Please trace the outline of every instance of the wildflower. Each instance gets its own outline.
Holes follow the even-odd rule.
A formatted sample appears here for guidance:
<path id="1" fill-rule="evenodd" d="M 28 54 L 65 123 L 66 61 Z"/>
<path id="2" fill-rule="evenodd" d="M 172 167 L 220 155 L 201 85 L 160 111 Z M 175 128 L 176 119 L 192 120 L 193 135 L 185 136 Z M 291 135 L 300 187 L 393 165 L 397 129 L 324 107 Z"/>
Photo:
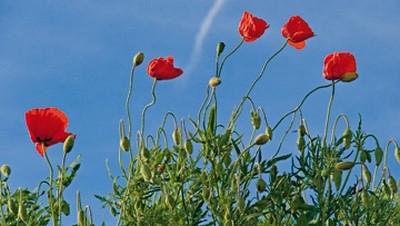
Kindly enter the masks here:
<path id="1" fill-rule="evenodd" d="M 282 27 L 281 32 L 284 37 L 288 39 L 288 44 L 299 50 L 303 49 L 306 45 L 305 40 L 309 39 L 315 35 L 311 28 L 309 26 L 306 21 L 305 21 L 299 16 L 292 16 L 284 26 Z"/>
<path id="2" fill-rule="evenodd" d="M 325 79 L 330 80 L 344 79 L 344 81 L 351 81 L 357 78 L 358 77 L 356 71 L 356 61 L 354 56 L 349 52 L 335 52 L 335 53 L 327 55 L 325 58 L 324 63 L 323 75 Z"/>
<path id="3" fill-rule="evenodd" d="M 183 73 L 183 70 L 179 68 L 175 68 L 173 64 L 174 58 L 170 56 L 166 58 L 161 57 L 154 59 L 150 62 L 147 68 L 147 73 L 152 77 L 158 80 L 166 80 L 173 79 L 179 76 Z"/>
<path id="4" fill-rule="evenodd" d="M 262 36 L 265 31 L 269 26 L 265 20 L 256 17 L 249 13 L 249 12 L 245 11 L 239 24 L 239 32 L 241 36 L 242 36 L 244 41 L 248 42 L 252 42 L 256 40 L 260 37 Z"/>
<path id="5" fill-rule="evenodd" d="M 65 131 L 68 126 L 68 119 L 64 112 L 56 108 L 49 107 L 51 108 L 35 108 L 28 111 L 25 114 L 26 123 L 31 140 L 35 143 L 38 153 L 43 157 L 45 152 L 49 146 L 62 142 L 63 142 L 71 135 L 75 136 L 74 134 Z"/>

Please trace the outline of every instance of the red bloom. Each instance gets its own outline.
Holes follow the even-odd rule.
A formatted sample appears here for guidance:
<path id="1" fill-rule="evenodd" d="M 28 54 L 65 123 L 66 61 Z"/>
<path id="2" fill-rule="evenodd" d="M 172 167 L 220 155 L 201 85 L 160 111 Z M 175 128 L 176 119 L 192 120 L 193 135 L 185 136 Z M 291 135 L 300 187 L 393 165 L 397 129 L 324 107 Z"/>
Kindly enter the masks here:
<path id="1" fill-rule="evenodd" d="M 256 40 L 260 37 L 262 36 L 265 31 L 269 26 L 265 20 L 256 17 L 246 11 L 245 11 L 239 24 L 239 32 L 243 38 L 245 42 L 252 42 Z"/>
<path id="2" fill-rule="evenodd" d="M 294 47 L 299 50 L 303 49 L 306 45 L 305 40 L 309 39 L 315 35 L 314 33 L 309 26 L 306 21 L 305 21 L 299 16 L 292 16 L 286 24 L 282 27 L 281 32 L 284 37 L 288 39 L 288 44 Z"/>
<path id="3" fill-rule="evenodd" d="M 357 78 L 356 67 L 356 61 L 354 56 L 349 52 L 335 52 L 335 53 L 327 55 L 324 61 L 324 65 L 323 74 L 324 78 L 328 80 L 332 80 L 341 79 L 345 77 Z"/>
<path id="4" fill-rule="evenodd" d="M 60 110 L 56 108 L 35 108 L 26 112 L 25 115 L 26 123 L 31 140 L 35 143 L 38 153 L 43 157 L 45 152 L 49 146 L 65 141 L 69 135 L 73 135 L 74 134 L 65 131 L 68 126 L 68 119 L 66 115 Z"/>
<path id="5" fill-rule="evenodd" d="M 152 60 L 149 64 L 147 68 L 147 73 L 152 77 L 158 80 L 167 80 L 175 78 L 179 76 L 183 73 L 183 70 L 179 68 L 175 68 L 173 64 L 174 59 L 172 56 L 168 56 L 170 57 L 164 58 L 160 57 Z"/>

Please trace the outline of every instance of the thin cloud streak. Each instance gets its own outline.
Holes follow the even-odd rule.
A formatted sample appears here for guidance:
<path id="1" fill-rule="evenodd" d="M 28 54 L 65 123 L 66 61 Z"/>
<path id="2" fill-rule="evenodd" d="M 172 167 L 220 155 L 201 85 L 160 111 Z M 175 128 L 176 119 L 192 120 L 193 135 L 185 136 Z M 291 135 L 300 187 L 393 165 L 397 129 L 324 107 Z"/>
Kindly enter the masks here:
<path id="1" fill-rule="evenodd" d="M 186 67 L 185 72 L 186 74 L 190 74 L 195 68 L 197 65 L 199 61 L 201 56 L 204 39 L 208 33 L 212 23 L 215 17 L 218 13 L 219 11 L 222 7 L 226 0 L 217 0 L 209 11 L 207 15 L 203 21 L 197 34 L 196 33 L 195 41 L 191 56 L 189 62 L 189 63 Z"/>

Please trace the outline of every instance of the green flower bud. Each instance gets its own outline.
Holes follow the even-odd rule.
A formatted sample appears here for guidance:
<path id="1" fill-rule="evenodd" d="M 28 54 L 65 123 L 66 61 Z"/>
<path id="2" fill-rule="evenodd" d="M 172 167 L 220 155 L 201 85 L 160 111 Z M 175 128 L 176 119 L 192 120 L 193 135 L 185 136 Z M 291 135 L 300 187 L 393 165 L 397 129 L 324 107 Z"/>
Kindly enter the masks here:
<path id="1" fill-rule="evenodd" d="M 394 152 L 395 157 L 399 164 L 400 162 L 400 148 L 398 147 L 397 146 Z"/>
<path id="2" fill-rule="evenodd" d="M 75 139 L 75 135 L 69 135 L 65 141 L 64 142 L 63 148 L 64 152 L 65 153 L 69 153 L 72 149 L 74 145 Z"/>
<path id="3" fill-rule="evenodd" d="M 134 56 L 133 61 L 133 66 L 138 66 L 143 62 L 144 58 L 144 54 L 143 52 L 139 52 Z"/>
<path id="4" fill-rule="evenodd" d="M 152 177 L 152 174 L 150 169 L 149 166 L 148 166 L 144 164 L 142 164 L 140 168 L 140 171 L 143 177 L 146 181 L 150 181 Z"/>
<path id="5" fill-rule="evenodd" d="M 376 166 L 379 166 L 381 164 L 383 157 L 383 150 L 379 147 L 377 147 L 374 152 L 375 156 Z"/>
<path id="6" fill-rule="evenodd" d="M 251 111 L 251 122 L 253 126 L 253 128 L 257 130 L 258 129 L 260 128 L 261 120 L 261 119 L 257 111 Z"/>
<path id="7" fill-rule="evenodd" d="M 259 178 L 256 183 L 256 187 L 258 191 L 258 192 L 262 192 L 266 190 L 267 185 L 265 181 L 261 178 Z"/>
<path id="8" fill-rule="evenodd" d="M 262 145 L 266 144 L 269 140 L 269 139 L 268 135 L 265 134 L 261 134 L 257 136 L 254 141 L 254 144 L 258 145 Z"/>
<path id="9" fill-rule="evenodd" d="M 117 214 L 117 210 L 113 207 L 111 205 L 110 210 L 110 214 L 115 217 Z"/>
<path id="10" fill-rule="evenodd" d="M 352 131 L 348 128 L 344 131 L 343 136 L 344 148 L 346 149 L 350 148 L 352 137 Z"/>
<path id="11" fill-rule="evenodd" d="M 365 162 L 367 159 L 367 153 L 364 149 L 363 151 L 361 151 L 360 157 L 360 161 L 361 163 L 365 163 Z"/>
<path id="12" fill-rule="evenodd" d="M 333 170 L 331 173 L 331 178 L 333 181 L 337 190 L 339 190 L 341 186 L 342 175 L 342 171 L 338 170 Z"/>
<path id="13" fill-rule="evenodd" d="M 363 166 L 362 175 L 365 180 L 369 185 L 371 181 L 371 174 L 367 167 L 365 166 Z"/>
<path id="14" fill-rule="evenodd" d="M 210 87 L 215 88 L 220 84 L 221 84 L 221 82 L 220 78 L 216 77 L 212 77 L 209 81 L 209 83 L 208 83 Z"/>
<path id="15" fill-rule="evenodd" d="M 64 200 L 62 200 L 61 205 L 61 211 L 64 215 L 69 216 L 70 212 L 70 205 Z"/>
<path id="16" fill-rule="evenodd" d="M 305 152 L 304 151 L 305 145 L 305 140 L 303 136 L 299 136 L 297 140 L 297 145 L 298 149 L 300 152 L 301 153 Z"/>
<path id="17" fill-rule="evenodd" d="M 125 151 L 129 151 L 130 147 L 130 141 L 128 137 L 124 136 L 120 139 L 120 148 Z"/>
<path id="18" fill-rule="evenodd" d="M 236 203 L 237 208 L 239 212 L 243 213 L 245 206 L 245 201 L 243 197 L 241 196 L 239 196 Z"/>
<path id="19" fill-rule="evenodd" d="M 185 139 L 184 146 L 186 151 L 189 155 L 192 154 L 193 150 L 193 146 L 192 142 L 188 139 L 186 141 Z"/>
<path id="20" fill-rule="evenodd" d="M 219 55 L 224 51 L 225 45 L 223 42 L 219 42 L 217 45 L 217 46 L 216 50 L 218 55 Z"/>
<path id="21" fill-rule="evenodd" d="M 305 136 L 306 132 L 305 126 L 304 125 L 300 125 L 298 129 L 298 135 L 302 137 Z"/>
<path id="22" fill-rule="evenodd" d="M 11 168 L 6 164 L 5 164 L 1 166 L 0 171 L 5 177 L 8 177 L 9 176 L 11 172 Z"/>
<path id="23" fill-rule="evenodd" d="M 145 147 L 144 147 L 140 149 L 142 150 L 141 151 L 140 155 L 141 153 L 141 158 L 146 161 L 147 161 L 149 160 L 151 155 L 149 150 Z"/>
<path id="24" fill-rule="evenodd" d="M 268 126 L 266 129 L 265 133 L 268 137 L 269 140 L 272 140 L 273 136 L 273 132 L 271 128 L 271 127 Z"/>
<path id="25" fill-rule="evenodd" d="M 176 145 L 180 145 L 181 143 L 181 133 L 179 129 L 177 128 L 175 129 L 174 130 L 172 136 L 173 140 Z"/>
<path id="26" fill-rule="evenodd" d="M 358 78 L 358 74 L 354 72 L 350 72 L 352 73 L 348 73 L 344 74 L 341 78 L 341 81 L 346 82 L 350 82 L 356 80 Z"/>
<path id="27" fill-rule="evenodd" d="M 398 191 L 398 187 L 394 178 L 391 174 L 388 178 L 388 185 L 390 189 L 392 194 L 396 194 Z"/>
<path id="28" fill-rule="evenodd" d="M 335 168 L 338 170 L 339 170 L 343 171 L 352 169 L 355 164 L 354 162 L 344 161 L 346 162 L 339 162 L 335 164 Z"/>
<path id="29" fill-rule="evenodd" d="M 363 188 L 365 189 L 362 189 L 361 196 L 361 200 L 366 204 L 364 205 L 368 206 L 370 202 L 368 201 L 370 201 L 369 196 L 367 189 Z"/>

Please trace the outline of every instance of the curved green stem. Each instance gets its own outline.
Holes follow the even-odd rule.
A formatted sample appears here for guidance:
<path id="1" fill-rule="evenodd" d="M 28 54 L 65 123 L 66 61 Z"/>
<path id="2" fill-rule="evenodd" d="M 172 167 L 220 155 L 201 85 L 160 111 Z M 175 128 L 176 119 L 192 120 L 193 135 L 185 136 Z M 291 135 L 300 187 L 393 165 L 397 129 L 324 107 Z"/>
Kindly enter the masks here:
<path id="1" fill-rule="evenodd" d="M 335 93 L 335 83 L 333 79 L 332 81 L 332 91 L 330 99 L 328 105 L 326 117 L 325 122 L 324 132 L 323 139 L 322 147 L 325 147 L 326 145 L 327 134 L 328 132 L 329 124 L 331 109 Z"/>
<path id="2" fill-rule="evenodd" d="M 329 143 L 333 144 L 335 136 L 336 129 L 338 122 L 340 118 L 344 118 L 346 125 L 347 128 L 351 128 L 350 127 L 349 121 L 346 115 L 344 114 L 340 114 L 335 120 L 333 126 L 331 137 L 331 142 Z"/>
<path id="3" fill-rule="evenodd" d="M 241 40 L 237 46 L 230 52 L 224 57 L 221 63 L 219 70 L 217 68 L 217 72 L 216 77 L 218 77 L 218 79 L 221 75 L 222 70 L 225 62 L 229 57 L 237 51 L 244 42 L 244 41 L 242 38 Z"/>
<path id="4" fill-rule="evenodd" d="M 155 104 L 156 102 L 156 97 L 155 90 L 158 79 L 154 79 L 151 91 L 152 97 L 152 101 L 145 106 L 142 112 L 142 117 L 141 132 L 141 136 L 143 136 L 145 127 L 145 114 L 148 108 Z"/>
<path id="5" fill-rule="evenodd" d="M 134 66 L 131 68 L 130 79 L 128 93 L 126 99 L 125 105 L 127 117 L 128 123 L 128 137 L 130 141 L 131 139 L 132 123 L 130 114 L 130 110 L 129 105 L 132 91 L 133 85 L 134 69 L 135 71 L 136 66 Z M 129 149 L 131 158 L 131 160 L 133 156 L 132 152 L 132 149 L 131 148 Z"/>
<path id="6" fill-rule="evenodd" d="M 48 194 L 49 200 L 49 206 L 53 223 L 54 226 L 57 226 L 58 224 L 58 220 L 55 214 L 55 212 L 53 206 L 54 202 L 53 197 L 53 192 L 52 194 L 53 188 L 53 174 L 54 174 L 52 165 L 46 151 L 44 151 L 44 155 L 47 163 L 48 164 L 50 173 L 49 178 L 49 192 L 48 190 L 49 196 Z M 43 143 L 43 151 L 44 149 L 45 148 Z"/>

